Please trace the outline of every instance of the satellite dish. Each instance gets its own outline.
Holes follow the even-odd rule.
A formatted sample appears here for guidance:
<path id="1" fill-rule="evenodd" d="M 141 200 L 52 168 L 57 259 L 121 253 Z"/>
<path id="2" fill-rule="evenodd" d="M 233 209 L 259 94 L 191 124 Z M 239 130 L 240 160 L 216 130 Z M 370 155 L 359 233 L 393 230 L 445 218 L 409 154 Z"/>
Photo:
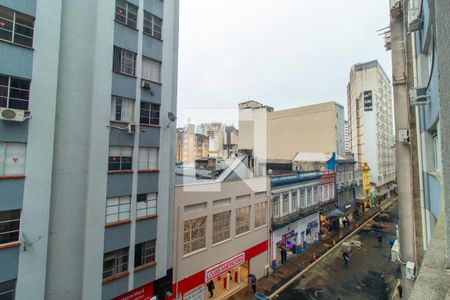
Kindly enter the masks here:
<path id="1" fill-rule="evenodd" d="M 168 115 L 169 120 L 172 122 L 173 122 L 177 119 L 176 115 L 172 112 L 169 112 Z"/>
<path id="2" fill-rule="evenodd" d="M 176 120 L 177 119 L 176 115 L 172 112 L 168 112 L 168 115 L 169 123 L 167 124 L 167 128 L 169 128 L 170 124 Z"/>

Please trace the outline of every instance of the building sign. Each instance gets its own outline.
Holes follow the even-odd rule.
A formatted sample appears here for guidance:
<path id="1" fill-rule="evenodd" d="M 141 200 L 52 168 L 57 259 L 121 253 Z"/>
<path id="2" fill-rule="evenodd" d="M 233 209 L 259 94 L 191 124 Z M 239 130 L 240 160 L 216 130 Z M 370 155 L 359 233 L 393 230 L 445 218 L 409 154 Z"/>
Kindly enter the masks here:
<path id="1" fill-rule="evenodd" d="M 135 289 L 113 299 L 114 300 L 150 300 L 153 295 L 153 283 L 150 283 Z"/>
<path id="2" fill-rule="evenodd" d="M 372 92 L 373 91 L 364 91 L 363 95 L 364 101 L 364 111 L 372 111 L 373 109 Z"/>
<path id="3" fill-rule="evenodd" d="M 212 279 L 229 270 L 245 262 L 245 253 L 243 252 L 229 259 L 210 268 L 205 271 L 205 281 L 208 282 Z"/>
<path id="4" fill-rule="evenodd" d="M 184 294 L 183 297 L 184 300 L 204 300 L 205 298 L 205 286 L 203 285 L 201 285 L 196 288 Z"/>

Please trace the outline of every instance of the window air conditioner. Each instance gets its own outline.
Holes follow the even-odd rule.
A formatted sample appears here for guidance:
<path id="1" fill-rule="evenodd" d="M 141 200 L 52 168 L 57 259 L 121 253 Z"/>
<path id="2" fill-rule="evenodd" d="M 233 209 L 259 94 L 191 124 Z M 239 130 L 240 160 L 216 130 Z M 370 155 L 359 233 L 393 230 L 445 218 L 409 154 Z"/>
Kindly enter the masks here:
<path id="1" fill-rule="evenodd" d="M 5 108 L 0 108 L 0 120 L 10 121 L 23 122 L 25 119 L 25 111 L 21 110 Z"/>
<path id="2" fill-rule="evenodd" d="M 141 87 L 147 89 L 151 89 L 151 85 L 149 81 L 143 80 L 141 82 Z"/>
<path id="3" fill-rule="evenodd" d="M 130 134 L 134 134 L 136 131 L 136 125 L 133 123 L 129 123 L 128 126 L 128 133 Z"/>

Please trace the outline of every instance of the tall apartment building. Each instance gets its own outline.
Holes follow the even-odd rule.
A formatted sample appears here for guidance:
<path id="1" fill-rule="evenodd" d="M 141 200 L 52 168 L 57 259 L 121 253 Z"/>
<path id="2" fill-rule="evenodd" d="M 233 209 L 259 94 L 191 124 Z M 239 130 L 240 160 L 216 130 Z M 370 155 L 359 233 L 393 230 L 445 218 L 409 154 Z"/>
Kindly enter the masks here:
<path id="1" fill-rule="evenodd" d="M 329 102 L 306 106 L 283 110 L 275 111 L 273 109 L 255 101 L 250 101 L 239 104 L 239 126 L 240 130 L 239 139 L 239 150 L 253 152 L 254 156 L 260 159 L 279 160 L 292 160 L 295 156 L 297 152 L 325 152 L 330 153 L 334 152 L 341 156 L 345 156 L 344 125 L 344 107 L 334 102 Z"/>
<path id="2" fill-rule="evenodd" d="M 172 252 L 171 237 L 171 205 L 173 201 L 175 142 L 175 127 L 169 125 L 168 113 L 176 111 L 176 81 L 178 34 L 178 0 L 59 1 L 41 0 L 18 1 L 0 0 L 0 267 L 0 296 L 11 299 L 121 299 L 132 293 L 162 294 L 171 284 Z"/>
<path id="3" fill-rule="evenodd" d="M 224 154 L 226 158 L 229 158 L 237 155 L 238 151 L 238 141 L 239 131 L 233 126 L 226 126 L 225 128 L 224 149 Z"/>
<path id="4" fill-rule="evenodd" d="M 351 149 L 351 138 L 349 134 L 349 125 L 348 121 L 344 121 L 344 130 L 345 148 L 345 153 L 348 154 L 352 152 Z"/>
<path id="5" fill-rule="evenodd" d="M 392 91 L 390 80 L 377 60 L 365 63 L 355 64 L 351 69 L 349 82 L 347 88 L 348 123 L 349 134 L 351 141 L 351 150 L 358 165 L 358 169 L 362 169 L 364 163 L 367 163 L 370 169 L 371 182 L 376 185 L 377 196 L 383 197 L 388 194 L 396 176 L 395 171 L 394 148 L 393 114 Z"/>

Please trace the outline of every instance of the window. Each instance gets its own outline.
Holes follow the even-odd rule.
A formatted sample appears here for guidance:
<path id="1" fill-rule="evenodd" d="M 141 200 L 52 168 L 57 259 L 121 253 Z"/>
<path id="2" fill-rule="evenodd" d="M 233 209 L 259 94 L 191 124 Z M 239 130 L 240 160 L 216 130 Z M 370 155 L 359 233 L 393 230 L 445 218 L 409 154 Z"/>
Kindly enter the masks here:
<path id="1" fill-rule="evenodd" d="M 4 75 L 0 75 L 0 107 L 23 110 L 28 110 L 29 102 L 30 80 L 21 79 L 7 76 Z"/>
<path id="2" fill-rule="evenodd" d="M 230 238 L 230 223 L 231 211 L 227 211 L 219 213 L 213 215 L 213 244 L 223 241 Z"/>
<path id="3" fill-rule="evenodd" d="M 236 235 L 246 232 L 250 230 L 250 206 L 246 206 L 244 207 L 238 208 L 236 211 Z"/>
<path id="4" fill-rule="evenodd" d="M 112 97 L 111 114 L 111 120 L 118 121 L 122 121 L 126 122 L 131 123 L 133 122 L 134 106 L 135 101 L 134 100 L 117 97 Z"/>
<path id="5" fill-rule="evenodd" d="M 262 226 L 266 224 L 266 207 L 267 203 L 266 202 L 263 202 L 255 204 L 255 228 L 261 227 Z"/>
<path id="6" fill-rule="evenodd" d="M 297 208 L 297 191 L 291 191 L 291 209 L 293 212 L 297 210 L 298 206 Z"/>
<path id="7" fill-rule="evenodd" d="M 135 245 L 135 267 L 141 266 L 155 261 L 155 254 L 156 240 L 153 240 L 145 242 Z"/>
<path id="8" fill-rule="evenodd" d="M 289 212 L 289 194 L 287 193 L 283 194 L 282 195 L 282 207 L 283 211 L 282 212 L 283 216 L 287 215 Z"/>
<path id="9" fill-rule="evenodd" d="M 159 150 L 158 148 L 141 147 L 140 149 L 139 147 L 138 169 L 141 170 L 158 170 L 158 166 Z"/>
<path id="10" fill-rule="evenodd" d="M 434 166 L 434 170 L 439 171 L 440 167 L 439 169 L 440 150 L 439 142 L 437 133 L 436 133 L 432 135 L 433 147 L 433 155 L 434 161 L 433 159 Z"/>
<path id="11" fill-rule="evenodd" d="M 103 267 L 103 279 L 119 274 L 128 270 L 128 263 L 129 255 L 128 257 L 129 248 L 127 247 L 121 249 L 109 252 L 104 254 Z"/>
<path id="12" fill-rule="evenodd" d="M 157 193 L 149 193 L 147 194 L 138 194 L 137 197 L 137 217 L 156 215 L 157 211 Z"/>
<path id="13" fill-rule="evenodd" d="M 130 218 L 130 208 L 131 196 L 122 196 L 120 197 L 107 198 L 106 203 L 106 210 L 105 223 L 107 224 L 120 221 L 129 220 Z"/>
<path id="14" fill-rule="evenodd" d="M 10 143 L 0 142 L 0 176 L 19 175 L 25 175 L 26 150 L 26 143 Z"/>
<path id="15" fill-rule="evenodd" d="M 130 51 L 114 46 L 113 69 L 113 71 L 125 74 L 132 76 L 135 76 L 136 54 Z"/>
<path id="16" fill-rule="evenodd" d="M 279 209 L 279 195 L 275 195 L 273 199 L 273 217 L 278 218 L 280 216 Z"/>
<path id="17" fill-rule="evenodd" d="M 206 247 L 206 224 L 207 216 L 185 221 L 184 224 L 184 255 L 188 254 L 192 252 Z"/>
<path id="18" fill-rule="evenodd" d="M 34 18 L 18 12 L 16 12 L 7 8 L 0 6 L 0 39 L 14 43 L 23 46 L 32 47 L 33 42 L 34 24 Z"/>
<path id="19" fill-rule="evenodd" d="M 305 191 L 306 193 L 305 189 L 300 189 L 300 208 L 304 208 L 305 206 Z"/>
<path id="20" fill-rule="evenodd" d="M 161 39 L 162 27 L 162 19 L 146 11 L 144 11 L 144 33 L 148 34 L 158 39 Z"/>
<path id="21" fill-rule="evenodd" d="M 132 152 L 133 148 L 131 147 L 126 147 L 110 146 L 109 153 L 109 159 L 108 170 L 131 170 L 132 168 Z"/>
<path id="22" fill-rule="evenodd" d="M 12 279 L 14 280 L 11 280 L 3 282 L 0 283 L 0 299 L 5 300 L 14 300 L 15 296 L 16 283 L 16 279 Z"/>
<path id="23" fill-rule="evenodd" d="M 136 28 L 137 22 L 137 12 L 138 8 L 134 5 L 123 0 L 116 0 L 116 9 L 115 20 L 133 28 Z"/>
<path id="24" fill-rule="evenodd" d="M 4 244 L 19 241 L 20 219 L 20 210 L 12 210 L 8 211 L 0 211 L 0 244 Z"/>
<path id="25" fill-rule="evenodd" d="M 313 188 L 314 192 L 313 205 L 317 204 L 318 202 L 318 186 L 314 186 Z"/>
<path id="26" fill-rule="evenodd" d="M 161 83 L 161 62 L 145 57 L 142 57 L 142 79 L 158 83 Z"/>
<path id="27" fill-rule="evenodd" d="M 154 125 L 159 126 L 160 120 L 160 105 L 148 103 L 149 102 L 141 102 L 140 118 L 140 122 L 141 124 L 150 125 Z"/>

